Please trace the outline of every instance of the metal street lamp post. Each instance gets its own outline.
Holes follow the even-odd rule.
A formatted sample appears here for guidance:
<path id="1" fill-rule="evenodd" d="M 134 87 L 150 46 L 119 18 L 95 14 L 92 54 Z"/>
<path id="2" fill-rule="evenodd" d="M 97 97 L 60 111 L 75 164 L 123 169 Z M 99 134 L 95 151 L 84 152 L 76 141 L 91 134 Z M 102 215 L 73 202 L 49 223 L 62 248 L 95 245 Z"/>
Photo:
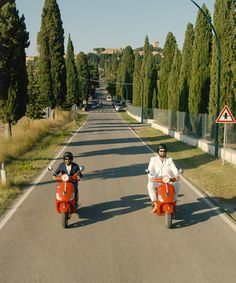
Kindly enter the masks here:
<path id="1" fill-rule="evenodd" d="M 208 16 L 196 2 L 192 0 L 190 0 L 193 4 L 197 6 L 197 7 L 203 14 L 204 15 L 211 26 L 213 31 L 215 35 L 218 52 L 218 74 L 217 93 L 217 107 L 215 121 L 219 115 L 220 109 L 220 86 L 221 68 L 221 47 L 219 37 L 212 23 L 210 18 Z M 218 150 L 219 146 L 218 141 L 218 129 L 219 131 L 218 123 L 215 122 L 214 132 L 215 136 L 215 157 L 218 158 Z"/>

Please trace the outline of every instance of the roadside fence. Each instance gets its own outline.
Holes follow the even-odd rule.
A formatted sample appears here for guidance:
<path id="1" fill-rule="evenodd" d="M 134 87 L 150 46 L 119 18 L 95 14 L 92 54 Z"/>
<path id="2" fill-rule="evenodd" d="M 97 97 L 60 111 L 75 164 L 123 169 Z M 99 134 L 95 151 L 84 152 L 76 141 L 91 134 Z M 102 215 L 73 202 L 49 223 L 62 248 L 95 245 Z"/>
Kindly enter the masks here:
<path id="1" fill-rule="evenodd" d="M 167 128 L 187 135 L 194 138 L 205 140 L 210 143 L 214 143 L 215 134 L 214 132 L 215 122 L 212 116 L 208 114 L 194 114 L 183 112 L 158 109 L 149 109 L 145 108 L 143 112 L 143 116 L 144 120 L 152 120 L 158 124 Z M 226 143 L 226 147 L 236 150 L 236 124 L 227 124 Z M 141 122 L 141 115 L 142 111 L 141 107 L 135 107 L 130 104 L 127 107 L 129 112 L 136 117 L 140 117 Z M 224 125 L 219 123 L 219 144 L 223 146 L 224 136 Z"/>

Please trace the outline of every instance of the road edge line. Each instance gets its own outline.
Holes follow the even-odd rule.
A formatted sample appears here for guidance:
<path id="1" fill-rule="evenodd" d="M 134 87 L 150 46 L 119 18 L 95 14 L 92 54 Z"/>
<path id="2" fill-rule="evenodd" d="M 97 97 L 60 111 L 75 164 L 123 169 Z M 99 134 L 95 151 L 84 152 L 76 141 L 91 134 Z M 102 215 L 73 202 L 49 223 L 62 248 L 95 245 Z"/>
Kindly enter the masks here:
<path id="1" fill-rule="evenodd" d="M 226 212 L 222 212 L 215 204 L 208 199 L 206 199 L 206 195 L 204 194 L 186 179 L 185 177 L 181 176 L 181 180 L 186 184 L 200 197 L 202 197 L 203 201 L 211 208 L 213 209 L 214 208 L 215 213 L 221 217 L 224 222 L 226 222 L 236 233 L 236 225 L 234 220 L 229 216 L 228 216 Z M 139 140 L 153 153 L 156 155 L 157 155 L 151 148 L 151 147 L 146 144 L 136 133 L 133 128 L 122 119 L 125 123 Z M 209 197 L 210 199 L 210 196 Z"/>
<path id="2" fill-rule="evenodd" d="M 46 169 L 44 169 L 40 175 L 36 177 L 36 179 L 31 182 L 34 184 L 27 189 L 25 191 L 13 205 L 8 208 L 5 214 L 2 215 L 0 219 L 0 232 L 1 230 L 11 218 L 24 201 L 34 189 L 39 181 L 41 180 L 48 171 L 47 167 Z M 54 160 L 51 161 L 48 166 L 52 166 L 56 161 L 57 157 L 58 158 L 68 145 L 78 133 L 85 124 L 88 121 L 86 120 L 76 131 L 71 137 L 66 144 L 53 158 Z"/>

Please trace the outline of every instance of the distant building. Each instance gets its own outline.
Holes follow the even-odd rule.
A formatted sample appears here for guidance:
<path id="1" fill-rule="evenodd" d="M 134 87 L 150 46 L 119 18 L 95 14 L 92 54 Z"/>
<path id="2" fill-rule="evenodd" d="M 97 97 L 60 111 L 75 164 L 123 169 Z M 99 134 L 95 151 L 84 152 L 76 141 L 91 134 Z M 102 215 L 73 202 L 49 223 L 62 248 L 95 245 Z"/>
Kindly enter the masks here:
<path id="1" fill-rule="evenodd" d="M 153 40 L 152 45 L 154 48 L 159 48 L 160 46 L 159 41 L 154 41 Z"/>
<path id="2" fill-rule="evenodd" d="M 159 56 L 163 57 L 163 53 L 160 51 L 152 51 L 152 54 L 155 55 L 161 55 Z M 144 52 L 142 49 L 140 52 L 139 50 L 139 55 L 142 56 L 143 56 Z"/>
<path id="3" fill-rule="evenodd" d="M 33 61 L 35 57 L 38 57 L 36 56 L 26 56 L 26 62 Z"/>
<path id="4" fill-rule="evenodd" d="M 104 48 L 104 50 L 98 53 L 101 54 L 110 54 L 108 55 L 117 54 L 121 54 L 123 52 L 123 48 Z"/>

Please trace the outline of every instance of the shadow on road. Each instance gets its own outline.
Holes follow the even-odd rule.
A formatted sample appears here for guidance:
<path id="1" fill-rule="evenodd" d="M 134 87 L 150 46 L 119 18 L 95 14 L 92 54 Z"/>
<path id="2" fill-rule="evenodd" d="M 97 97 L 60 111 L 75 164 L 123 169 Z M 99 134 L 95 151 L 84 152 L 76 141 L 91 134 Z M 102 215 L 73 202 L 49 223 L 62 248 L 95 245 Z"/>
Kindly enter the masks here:
<path id="1" fill-rule="evenodd" d="M 71 146 L 80 146 L 96 145 L 100 145 L 123 144 L 136 143 L 140 143 L 140 141 L 136 138 L 118 138 L 116 139 L 102 139 L 90 140 L 78 141 L 74 141 L 69 144 Z M 66 143 L 65 143 L 61 145 L 66 145 Z"/>
<path id="2" fill-rule="evenodd" d="M 212 200 L 212 199 L 205 197 L 207 198 L 198 198 L 196 202 L 188 203 L 180 205 L 177 205 L 177 211 L 176 216 L 172 225 L 172 229 L 176 229 L 183 228 L 197 224 L 207 221 L 211 218 L 217 216 L 217 214 L 221 213 L 223 213 L 223 210 L 219 210 L 221 209 L 217 207 L 215 207 L 219 209 L 218 213 L 215 209 L 211 209 L 205 200 L 207 199 Z"/>
<path id="3" fill-rule="evenodd" d="M 80 153 L 80 157 L 91 157 L 95 156 L 114 155 L 125 155 L 144 154 L 150 154 L 150 150 L 142 145 L 140 146 L 125 147 L 111 148 L 105 149 L 101 149 L 85 152 Z"/>
<path id="4" fill-rule="evenodd" d="M 85 226 L 93 224 L 98 222 L 105 221 L 111 218 L 133 212 L 138 210 L 143 209 L 148 206 L 150 206 L 150 201 L 147 195 L 142 194 L 140 195 L 132 195 L 124 197 L 116 201 L 112 201 L 96 204 L 86 207 L 81 207 L 78 211 L 79 216 L 80 220 L 77 222 L 70 225 L 69 224 L 69 228 L 76 228 Z"/>
<path id="5" fill-rule="evenodd" d="M 91 173 L 86 174 L 84 179 L 84 181 L 86 177 L 86 180 L 99 179 L 108 179 L 121 178 L 135 176 L 145 175 L 145 170 L 147 167 L 147 163 L 142 163 L 144 164 L 131 164 L 128 166 L 122 166 L 114 168 L 106 168 L 108 169 L 94 171 Z"/>

